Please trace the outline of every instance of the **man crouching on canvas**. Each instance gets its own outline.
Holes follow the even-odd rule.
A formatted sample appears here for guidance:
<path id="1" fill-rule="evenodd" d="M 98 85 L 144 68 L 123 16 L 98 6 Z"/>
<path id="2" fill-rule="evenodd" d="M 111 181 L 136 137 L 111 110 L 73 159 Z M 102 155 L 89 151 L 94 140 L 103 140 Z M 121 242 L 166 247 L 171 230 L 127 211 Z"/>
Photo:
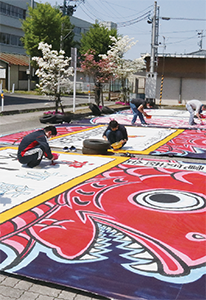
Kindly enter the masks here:
<path id="1" fill-rule="evenodd" d="M 27 164 L 28 167 L 32 168 L 40 164 L 41 161 L 43 157 L 44 156 L 49 159 L 53 162 L 53 160 L 57 159 L 56 154 L 52 154 L 51 151 L 50 147 L 47 141 L 48 138 L 56 136 L 57 132 L 56 128 L 53 126 L 48 126 L 43 129 L 36 131 L 30 133 L 23 138 L 19 146 L 18 151 L 18 159 L 21 164 Z"/>
<path id="2" fill-rule="evenodd" d="M 106 140 L 108 140 L 112 147 L 112 144 L 120 142 L 119 143 L 119 148 L 123 147 L 126 143 L 128 140 L 128 136 L 127 131 L 124 125 L 119 124 L 116 120 L 111 120 L 107 128 L 103 134 L 103 138 Z"/>

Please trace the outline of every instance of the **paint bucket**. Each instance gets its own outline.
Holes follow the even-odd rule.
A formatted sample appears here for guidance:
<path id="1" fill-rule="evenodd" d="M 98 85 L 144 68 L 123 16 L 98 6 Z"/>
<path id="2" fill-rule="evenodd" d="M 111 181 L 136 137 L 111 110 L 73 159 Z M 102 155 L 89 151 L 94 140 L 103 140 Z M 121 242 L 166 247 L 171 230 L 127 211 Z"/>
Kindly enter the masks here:
<path id="1" fill-rule="evenodd" d="M 115 150 L 117 150 L 121 148 L 122 146 L 122 142 L 121 141 L 111 144 L 112 148 Z"/>

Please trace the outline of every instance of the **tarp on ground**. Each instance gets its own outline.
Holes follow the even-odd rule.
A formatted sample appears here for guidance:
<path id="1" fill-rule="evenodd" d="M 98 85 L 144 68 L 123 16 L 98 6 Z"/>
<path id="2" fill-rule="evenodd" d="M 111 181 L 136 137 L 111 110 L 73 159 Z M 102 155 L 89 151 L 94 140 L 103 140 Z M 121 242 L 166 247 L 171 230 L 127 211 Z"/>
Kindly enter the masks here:
<path id="1" fill-rule="evenodd" d="M 193 128 L 199 128 L 206 129 L 206 116 L 202 119 L 205 125 L 201 125 L 199 120 L 195 118 L 195 123 L 196 121 L 197 125 L 190 126 L 189 123 L 189 114 L 187 111 L 183 110 L 158 109 L 157 109 L 145 109 L 148 115 L 152 116 L 152 118 L 150 119 L 145 119 L 149 127 L 165 127 L 190 129 Z M 118 113 L 108 115 L 98 116 L 91 119 L 91 123 L 94 124 L 107 124 L 113 119 L 124 125 L 131 125 L 133 115 L 131 110 L 125 110 Z M 136 125 L 141 127 L 141 124 L 139 118 L 137 117 Z"/>
<path id="2" fill-rule="evenodd" d="M 164 155 L 181 157 L 200 158 L 206 159 L 206 130 L 194 129 L 188 130 L 172 128 L 162 128 L 138 127 L 126 126 L 129 138 L 127 143 L 121 150 L 112 152 L 137 154 L 156 155 Z M 69 149 L 73 146 L 76 148 L 81 150 L 83 146 L 83 141 L 86 139 L 102 139 L 103 132 L 106 128 L 106 125 L 100 125 L 96 126 L 57 126 L 58 136 L 50 140 L 50 146 L 54 148 L 59 148 L 63 150 L 65 148 Z M 26 131 L 0 137 L 0 145 L 18 145 L 24 136 L 30 132 Z"/>
<path id="3" fill-rule="evenodd" d="M 41 128 L 37 128 L 32 130 L 22 131 L 10 134 L 1 135 L 0 138 L 0 145 L 19 145 L 24 136 L 25 136 L 34 131 L 34 130 L 38 130 L 43 128 L 42 127 Z M 52 125 L 56 127 L 57 131 L 57 136 L 58 136 L 73 132 L 77 132 L 84 129 L 92 127 L 90 124 L 90 126 L 72 125 L 62 126 L 64 125 Z M 46 126 L 46 123 L 44 127 L 49 126 L 48 123 Z"/>
<path id="4" fill-rule="evenodd" d="M 183 300 L 188 299 L 201 300 L 205 299 L 205 262 L 206 233 L 205 229 L 206 191 L 206 164 L 194 164 L 178 161 L 130 158 L 110 156 L 91 156 L 76 154 L 66 154 L 61 152 L 57 164 L 53 165 L 46 159 L 37 168 L 31 169 L 21 166 L 15 158 L 16 148 L 1 148 L 0 153 L 1 181 L 0 186 L 0 206 L 1 210 L 0 223 L 1 234 L 0 243 L 0 269 L 7 272 L 88 291 L 114 299 L 126 299 Z"/>

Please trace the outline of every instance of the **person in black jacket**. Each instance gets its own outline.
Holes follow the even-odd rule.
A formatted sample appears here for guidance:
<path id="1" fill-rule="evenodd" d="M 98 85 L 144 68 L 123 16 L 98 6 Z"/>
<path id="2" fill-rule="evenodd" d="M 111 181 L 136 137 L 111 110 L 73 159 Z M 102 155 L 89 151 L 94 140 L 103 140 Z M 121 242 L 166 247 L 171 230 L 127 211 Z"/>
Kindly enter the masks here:
<path id="1" fill-rule="evenodd" d="M 47 141 L 47 138 L 54 137 L 57 133 L 57 129 L 53 126 L 48 126 L 41 130 L 35 131 L 25 136 L 22 140 L 18 148 L 18 152 L 17 156 L 20 163 L 23 164 L 27 164 L 28 167 L 32 168 L 40 164 L 41 161 L 43 157 L 44 156 L 49 159 L 53 161 L 55 158 L 51 152 L 51 150 L 49 145 Z"/>
<path id="2" fill-rule="evenodd" d="M 117 142 L 121 142 L 123 147 L 125 145 L 128 139 L 128 136 L 127 131 L 124 125 L 119 124 L 116 120 L 111 120 L 106 130 L 104 131 L 103 136 L 104 139 L 109 141 L 111 145 L 112 144 Z"/>
<path id="3" fill-rule="evenodd" d="M 144 117 L 145 115 L 146 117 L 148 116 L 144 110 L 144 108 L 146 105 L 149 109 L 150 107 L 149 103 L 145 102 L 147 101 L 139 98 L 135 98 L 130 101 L 130 107 L 132 110 L 133 114 L 133 118 L 131 123 L 133 126 L 136 121 L 137 117 L 138 116 L 142 125 L 146 125 L 146 123 Z"/>

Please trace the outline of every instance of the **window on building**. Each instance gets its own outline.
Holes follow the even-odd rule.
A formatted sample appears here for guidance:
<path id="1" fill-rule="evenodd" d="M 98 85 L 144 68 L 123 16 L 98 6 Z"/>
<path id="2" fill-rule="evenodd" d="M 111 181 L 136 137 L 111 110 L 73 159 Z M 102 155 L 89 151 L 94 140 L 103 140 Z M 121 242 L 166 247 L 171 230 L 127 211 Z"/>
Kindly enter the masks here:
<path id="1" fill-rule="evenodd" d="M 86 34 L 88 31 L 88 29 L 83 29 L 83 33 Z"/>
<path id="2" fill-rule="evenodd" d="M 0 13 L 17 18 L 24 19 L 26 18 L 26 10 L 23 9 L 6 3 L 1 1 L 0 2 Z"/>
<path id="3" fill-rule="evenodd" d="M 17 45 L 17 36 L 13 35 L 11 35 L 11 40 L 10 38 L 11 45 Z"/>
<path id="4" fill-rule="evenodd" d="M 23 42 L 21 41 L 21 37 L 18 36 L 17 39 L 17 46 L 23 47 Z"/>
<path id="5" fill-rule="evenodd" d="M 74 33 L 77 34 L 81 34 L 81 27 L 77 27 L 75 26 L 73 30 Z"/>
<path id="6" fill-rule="evenodd" d="M 7 44 L 11 43 L 10 42 L 10 35 L 5 33 L 0 33 L 0 43 Z"/>
<path id="7" fill-rule="evenodd" d="M 22 47 L 23 45 L 22 40 L 21 42 L 21 37 L 19 36 L 12 35 L 5 33 L 0 33 L 0 43 L 5 44 L 16 46 Z"/>
<path id="8" fill-rule="evenodd" d="M 8 13 L 7 12 L 6 5 L 7 7 L 6 3 L 0 2 L 0 12 L 4 14 Z"/>
<path id="9" fill-rule="evenodd" d="M 6 4 L 6 14 L 9 15 L 10 15 L 11 6 L 8 4 Z"/>

